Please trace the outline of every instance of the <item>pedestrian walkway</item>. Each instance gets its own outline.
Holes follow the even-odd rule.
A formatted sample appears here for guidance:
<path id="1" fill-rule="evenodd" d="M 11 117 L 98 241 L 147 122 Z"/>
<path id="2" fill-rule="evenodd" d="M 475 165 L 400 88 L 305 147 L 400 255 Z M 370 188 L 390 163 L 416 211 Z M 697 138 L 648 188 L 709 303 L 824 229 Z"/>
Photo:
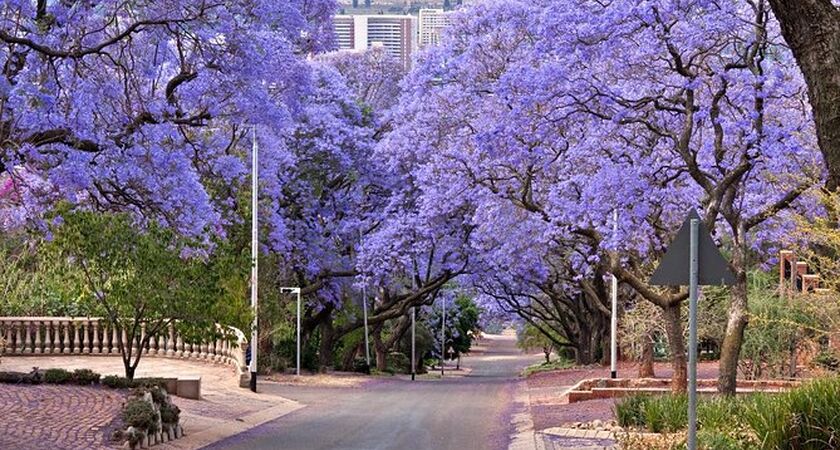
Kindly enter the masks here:
<path id="1" fill-rule="evenodd" d="M 238 378 L 233 368 L 209 363 L 159 358 L 143 358 L 138 367 L 135 377 L 176 377 L 201 376 L 201 401 L 175 397 L 174 402 L 180 408 L 185 437 L 161 448 L 197 448 L 284 415 L 303 407 L 300 403 L 279 396 L 266 393 L 253 393 L 238 386 Z M 0 406 L 5 412 L 8 405 L 13 405 L 21 411 L 28 411 L 41 405 L 49 405 L 49 414 L 31 415 L 25 426 L 45 430 L 41 437 L 47 440 L 32 448 L 62 448 L 63 439 L 71 434 L 64 418 L 77 419 L 77 409 L 84 409 L 100 422 L 80 421 L 72 433 L 88 440 L 90 435 L 81 431 L 94 427 L 105 430 L 103 422 L 117 416 L 122 402 L 121 391 L 102 388 L 85 388 L 73 386 L 13 386 L 0 384 L 0 396 L 6 391 L 6 397 L 0 397 Z M 14 371 L 29 372 L 34 366 L 41 369 L 58 368 L 70 369 L 87 368 L 103 375 L 124 375 L 121 358 L 112 356 L 75 356 L 5 356 L 0 363 L 0 371 Z M 59 395 L 53 389 L 65 389 L 66 401 L 49 403 L 44 400 Z M 7 445 L 0 439 L 0 448 L 28 448 L 21 445 Z M 95 448 L 99 445 L 72 445 L 66 448 Z M 95 439 L 97 443 L 104 442 L 100 432 Z"/>

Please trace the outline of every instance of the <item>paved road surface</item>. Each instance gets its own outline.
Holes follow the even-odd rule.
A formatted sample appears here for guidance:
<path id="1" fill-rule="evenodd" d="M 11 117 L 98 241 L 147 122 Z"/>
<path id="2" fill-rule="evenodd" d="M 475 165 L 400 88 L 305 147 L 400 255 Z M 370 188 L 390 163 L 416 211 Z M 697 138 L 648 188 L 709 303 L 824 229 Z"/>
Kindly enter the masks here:
<path id="1" fill-rule="evenodd" d="M 519 371 L 524 367 L 539 360 L 539 356 L 522 355 L 515 346 L 515 336 L 491 336 L 486 353 L 464 358 L 462 364 L 473 369 L 469 376 L 439 380 L 414 381 L 397 379 L 375 381 L 360 388 L 332 388 L 285 386 L 265 383 L 263 388 L 306 404 L 305 408 L 241 434 L 216 443 L 206 449 L 302 449 L 310 450 L 329 449 L 366 450 L 391 449 L 407 450 L 434 449 L 506 449 L 512 429 L 510 415 L 514 408 L 513 398 Z"/>

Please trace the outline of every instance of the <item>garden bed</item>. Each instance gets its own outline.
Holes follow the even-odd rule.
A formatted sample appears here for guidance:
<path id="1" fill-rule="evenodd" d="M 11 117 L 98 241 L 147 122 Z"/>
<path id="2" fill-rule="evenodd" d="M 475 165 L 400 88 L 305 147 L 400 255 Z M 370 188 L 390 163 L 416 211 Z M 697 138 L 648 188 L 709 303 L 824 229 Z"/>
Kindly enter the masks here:
<path id="1" fill-rule="evenodd" d="M 621 379 L 599 378 L 593 378 L 580 381 L 567 393 L 567 403 L 573 403 L 597 399 L 618 398 L 633 394 L 643 393 L 652 394 L 663 394 L 671 392 L 671 380 L 659 378 L 625 378 Z M 737 380 L 737 393 L 774 392 L 782 392 L 801 385 L 801 380 L 786 380 L 775 379 L 771 380 Z M 705 394 L 717 394 L 717 379 L 701 379 L 697 381 L 698 393 Z"/>

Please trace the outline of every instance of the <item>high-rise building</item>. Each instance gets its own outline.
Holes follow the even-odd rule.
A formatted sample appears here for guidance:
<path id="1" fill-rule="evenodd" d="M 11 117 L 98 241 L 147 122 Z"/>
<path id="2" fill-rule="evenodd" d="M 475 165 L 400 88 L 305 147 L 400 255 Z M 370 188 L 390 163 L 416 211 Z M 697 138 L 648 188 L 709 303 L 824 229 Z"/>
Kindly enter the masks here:
<path id="1" fill-rule="evenodd" d="M 413 55 L 417 48 L 417 18 L 407 15 L 336 15 L 333 20 L 337 46 L 337 50 L 365 50 L 374 46 L 381 45 L 387 50 L 389 54 L 400 61 L 406 69 L 410 68 Z"/>
<path id="2" fill-rule="evenodd" d="M 434 45 L 440 43 L 441 34 L 444 29 L 451 24 L 451 12 L 447 12 L 442 9 L 419 9 L 419 43 L 420 47 L 424 47 L 428 45 Z"/>

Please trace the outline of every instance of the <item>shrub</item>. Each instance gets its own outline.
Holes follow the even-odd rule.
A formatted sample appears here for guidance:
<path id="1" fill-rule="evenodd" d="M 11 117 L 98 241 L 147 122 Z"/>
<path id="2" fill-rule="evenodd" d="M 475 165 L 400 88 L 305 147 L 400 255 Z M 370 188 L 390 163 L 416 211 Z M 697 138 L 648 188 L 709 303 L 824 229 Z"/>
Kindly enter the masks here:
<path id="1" fill-rule="evenodd" d="M 128 401 L 122 411 L 122 417 L 125 424 L 143 430 L 147 433 L 153 433 L 157 431 L 157 414 L 151 404 L 141 398 L 135 398 Z"/>
<path id="2" fill-rule="evenodd" d="M 124 389 L 134 387 L 136 386 L 135 382 L 124 377 L 113 375 L 108 375 L 101 378 L 101 384 L 114 389 Z"/>
<path id="3" fill-rule="evenodd" d="M 832 448 L 840 448 L 840 383 L 840 379 L 833 378 L 813 381 L 801 387 L 774 397 L 765 397 L 756 401 L 748 414 L 750 425 L 764 448 L 794 448 L 804 450 Z"/>
<path id="4" fill-rule="evenodd" d="M 645 404 L 651 397 L 645 394 L 634 394 L 623 398 L 616 403 L 613 409 L 618 424 L 622 427 L 643 427 L 645 424 L 644 410 Z"/>
<path id="5" fill-rule="evenodd" d="M 27 375 L 26 373 L 18 372 L 0 372 L 0 383 L 19 384 L 24 383 L 24 379 Z"/>
<path id="6" fill-rule="evenodd" d="M 648 430 L 655 433 L 672 433 L 686 428 L 688 401 L 687 395 L 683 394 L 678 394 L 674 395 L 664 395 L 656 397 L 652 400 L 644 403 L 644 411 L 645 425 Z"/>
<path id="7" fill-rule="evenodd" d="M 89 385 L 97 383 L 100 381 L 100 375 L 97 373 L 89 369 L 76 369 L 72 374 L 72 382 L 79 385 Z"/>
<path id="8" fill-rule="evenodd" d="M 400 352 L 393 352 L 388 354 L 387 359 L 387 367 L 386 371 L 393 373 L 410 373 L 410 361 L 408 357 L 404 354 Z"/>
<path id="9" fill-rule="evenodd" d="M 52 384 L 64 384 L 72 380 L 72 374 L 68 371 L 64 369 L 55 368 L 45 370 L 43 377 L 45 383 Z"/>
<path id="10" fill-rule="evenodd" d="M 833 351 L 829 350 L 824 350 L 814 357 L 813 362 L 816 365 L 824 369 L 834 372 L 838 371 L 840 368 L 840 359 L 837 354 Z"/>
<path id="11" fill-rule="evenodd" d="M 353 362 L 353 372 L 359 373 L 370 374 L 371 371 L 369 366 L 364 358 L 355 358 Z"/>
<path id="12" fill-rule="evenodd" d="M 169 425 L 177 425 L 179 422 L 180 413 L 180 409 L 175 405 L 171 403 L 165 403 L 161 405 L 160 409 L 161 423 Z"/>

